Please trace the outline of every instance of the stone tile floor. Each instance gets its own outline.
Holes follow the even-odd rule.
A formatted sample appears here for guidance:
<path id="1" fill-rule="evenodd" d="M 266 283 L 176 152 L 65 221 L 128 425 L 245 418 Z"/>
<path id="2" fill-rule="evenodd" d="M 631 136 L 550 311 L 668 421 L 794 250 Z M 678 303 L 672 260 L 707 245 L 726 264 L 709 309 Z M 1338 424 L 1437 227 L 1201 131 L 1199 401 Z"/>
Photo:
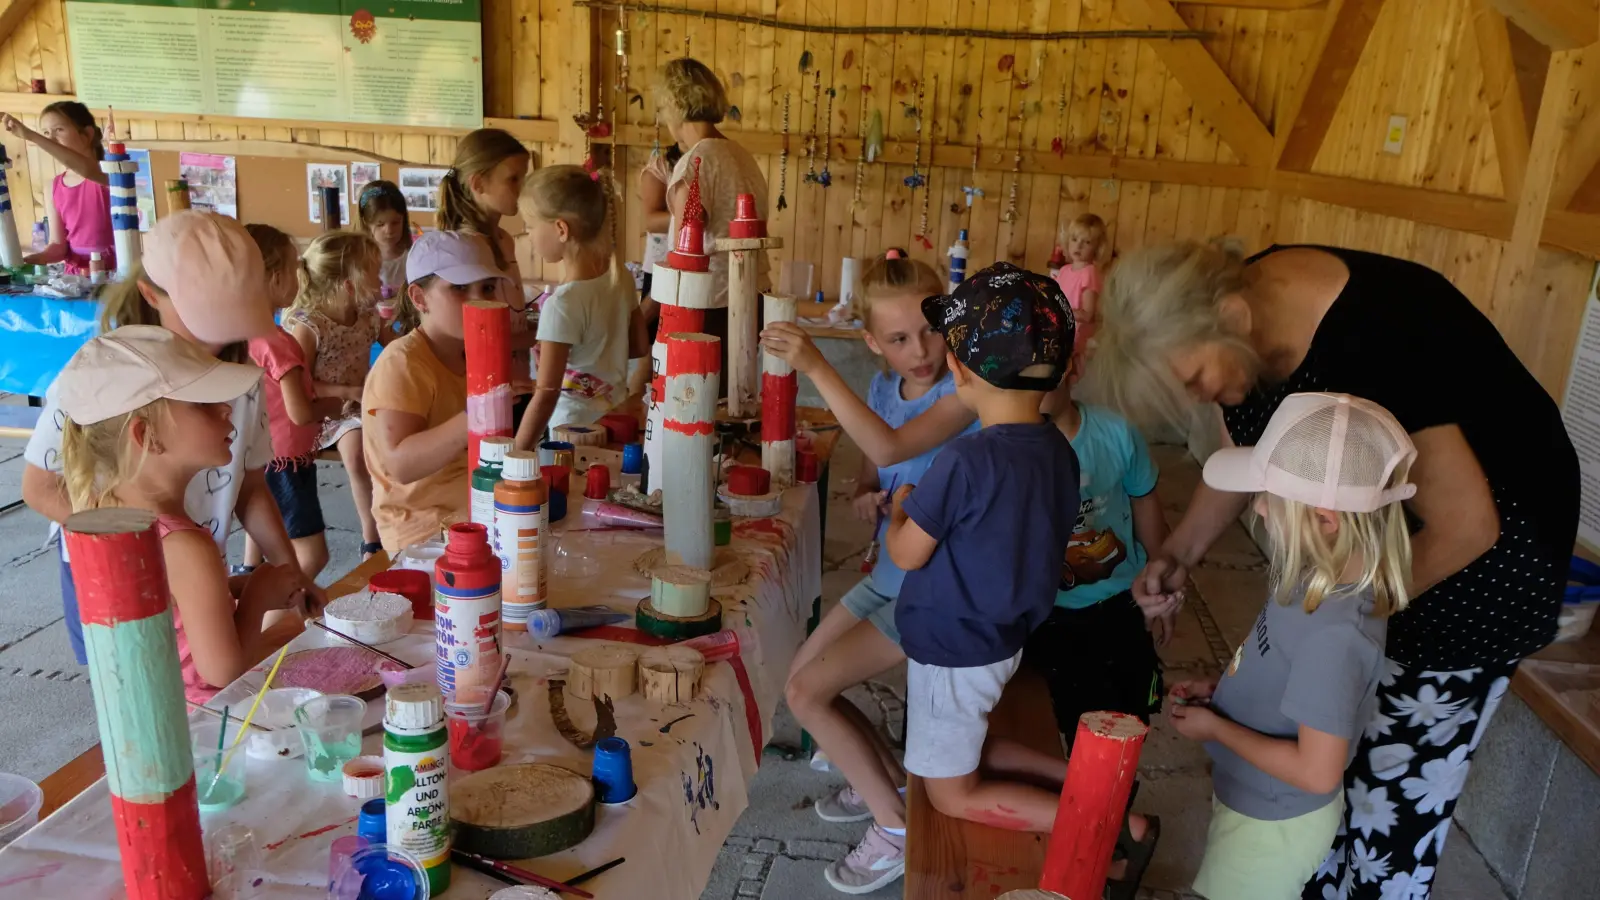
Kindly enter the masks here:
<path id="1" fill-rule="evenodd" d="M 96 742 L 92 697 L 83 669 L 73 661 L 61 622 L 56 551 L 45 547 L 45 521 L 23 506 L 0 513 L 0 759 L 7 769 L 39 780 Z M 810 900 L 837 896 L 822 878 L 823 866 L 845 854 L 865 830 L 862 825 L 824 824 L 811 809 L 811 802 L 843 784 L 836 774 L 814 771 L 805 760 L 769 753 L 751 788 L 752 805 L 739 820 L 714 869 L 701 900 Z M 1195 575 L 1197 594 L 1187 605 L 1177 635 L 1162 653 L 1171 681 L 1220 666 L 1251 625 L 1263 597 L 1264 560 L 1243 528 L 1232 528 Z M 1204 753 L 1174 734 L 1159 717 L 1144 751 L 1139 809 L 1163 816 L 1163 840 L 1146 880 L 1143 897 L 1176 900 L 1192 876 L 1202 850 L 1209 808 L 1209 783 Z M 833 465 L 823 602 L 831 604 L 860 578 L 860 559 L 871 537 L 865 526 L 851 519 L 848 503 L 860 454 L 846 440 Z M 327 583 L 357 564 L 359 533 L 342 468 L 324 464 L 319 475 L 333 558 L 322 580 Z M 1433 895 L 1444 900 L 1504 900 L 1505 895 L 1465 836 L 1457 831 L 1449 843 Z M 1199 477 L 1198 467 L 1179 447 L 1157 447 L 1163 475 L 1159 493 L 1170 519 L 1175 521 Z M 848 695 L 876 721 L 897 731 L 903 706 L 904 674 L 854 690 Z M 0 438 L 0 507 L 20 498 L 23 441 Z M 800 731 L 785 710 L 774 727 L 775 744 L 797 746 Z M 901 897 L 898 883 L 870 896 Z M 243 551 L 238 533 L 229 548 L 235 562 Z"/>

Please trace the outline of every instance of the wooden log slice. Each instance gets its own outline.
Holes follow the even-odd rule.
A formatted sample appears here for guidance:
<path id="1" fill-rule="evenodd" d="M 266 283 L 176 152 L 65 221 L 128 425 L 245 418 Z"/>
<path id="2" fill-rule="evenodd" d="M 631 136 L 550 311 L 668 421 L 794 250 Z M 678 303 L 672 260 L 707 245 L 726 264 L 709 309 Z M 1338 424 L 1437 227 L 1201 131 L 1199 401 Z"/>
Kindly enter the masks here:
<path id="1" fill-rule="evenodd" d="M 636 608 L 636 627 L 647 634 L 673 641 L 678 641 L 713 633 L 722 630 L 722 607 L 716 599 L 709 600 L 706 612 L 700 616 L 691 618 L 682 618 L 668 615 L 655 609 L 647 597 Z"/>
<path id="2" fill-rule="evenodd" d="M 698 619 L 703 617 L 708 608 L 712 575 L 709 571 L 688 566 L 669 565 L 660 567 L 651 572 L 652 586 L 650 602 L 655 610 L 669 616 L 686 619 Z"/>
<path id="3" fill-rule="evenodd" d="M 450 815 L 455 826 L 454 847 L 494 859 L 509 860 L 544 856 L 572 847 L 587 838 L 594 826 L 595 794 L 590 778 L 557 766 L 538 763 L 497 767 L 469 775 L 450 784 Z"/>
<path id="4" fill-rule="evenodd" d="M 609 697 L 615 700 L 631 695 L 637 691 L 637 673 L 638 649 L 624 645 L 609 644 L 585 648 L 573 654 L 567 680 L 567 689 L 577 699 L 590 699 L 594 697 Z"/>
<path id="5" fill-rule="evenodd" d="M 639 674 L 643 694 L 648 699 L 664 703 L 686 703 L 693 700 L 697 692 L 704 667 L 704 656 L 696 649 L 679 646 L 667 646 L 648 649 L 641 654 L 639 660 Z"/>

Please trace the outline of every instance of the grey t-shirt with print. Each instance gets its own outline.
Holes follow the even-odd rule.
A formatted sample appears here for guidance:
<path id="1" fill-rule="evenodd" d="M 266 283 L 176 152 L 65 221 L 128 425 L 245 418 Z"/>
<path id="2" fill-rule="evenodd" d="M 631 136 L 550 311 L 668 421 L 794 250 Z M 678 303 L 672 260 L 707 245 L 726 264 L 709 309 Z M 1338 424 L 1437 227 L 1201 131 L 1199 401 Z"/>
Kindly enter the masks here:
<path id="1" fill-rule="evenodd" d="M 1304 611 L 1302 589 L 1297 588 L 1282 603 L 1269 599 L 1218 685 L 1210 704 L 1216 712 L 1245 727 L 1273 737 L 1296 738 L 1301 725 L 1350 740 L 1350 756 L 1376 705 L 1375 695 L 1383 670 L 1386 621 L 1371 615 L 1374 600 L 1370 590 L 1357 593 L 1342 585 L 1327 596 L 1312 614 Z M 1217 741 L 1204 745 L 1213 760 L 1214 791 L 1219 801 L 1238 813 L 1261 820 L 1285 820 L 1316 810 L 1332 801 L 1338 791 L 1320 795 L 1303 791 L 1260 770 Z"/>

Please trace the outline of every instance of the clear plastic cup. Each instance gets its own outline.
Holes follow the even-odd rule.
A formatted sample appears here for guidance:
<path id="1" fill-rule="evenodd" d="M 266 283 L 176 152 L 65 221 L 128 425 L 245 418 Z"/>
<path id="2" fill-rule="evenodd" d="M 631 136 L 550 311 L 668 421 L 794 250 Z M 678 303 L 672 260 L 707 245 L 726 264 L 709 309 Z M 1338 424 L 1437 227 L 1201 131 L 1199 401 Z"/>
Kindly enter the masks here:
<path id="1" fill-rule="evenodd" d="M 231 752 L 239 731 L 239 724 L 229 720 L 207 720 L 191 724 L 190 731 L 197 797 L 200 810 L 207 813 L 228 809 L 243 799 L 247 792 L 248 752 Z"/>
<path id="2" fill-rule="evenodd" d="M 250 729 L 247 734 L 246 750 L 253 759 L 283 759 L 300 757 L 303 752 L 303 743 L 298 735 L 294 715 L 297 707 L 321 695 L 321 692 L 308 688 L 273 688 L 265 693 L 253 722 L 270 730 Z M 248 703 L 240 703 L 247 710 Z"/>
<path id="3" fill-rule="evenodd" d="M 250 900 L 264 895 L 265 874 L 262 862 L 262 855 L 254 833 L 249 827 L 235 824 L 224 826 L 207 834 L 206 842 L 208 877 L 213 890 L 214 900 Z"/>
<path id="4" fill-rule="evenodd" d="M 345 763 L 361 754 L 362 731 L 367 703 L 356 696 L 333 694 L 314 698 L 295 709 L 295 719 L 305 750 L 309 776 L 314 780 L 334 782 L 342 781 L 342 770 Z"/>
<path id="5" fill-rule="evenodd" d="M 500 762 L 504 744 L 504 730 L 511 699 L 505 691 L 499 691 L 486 715 L 480 703 L 464 706 L 453 704 L 447 705 L 446 710 L 451 762 L 455 768 L 465 771 L 478 771 L 492 767 Z"/>
<path id="6" fill-rule="evenodd" d="M 0 772 L 0 848 L 5 846 L 38 823 L 43 800 L 42 791 L 36 783 L 19 775 Z"/>

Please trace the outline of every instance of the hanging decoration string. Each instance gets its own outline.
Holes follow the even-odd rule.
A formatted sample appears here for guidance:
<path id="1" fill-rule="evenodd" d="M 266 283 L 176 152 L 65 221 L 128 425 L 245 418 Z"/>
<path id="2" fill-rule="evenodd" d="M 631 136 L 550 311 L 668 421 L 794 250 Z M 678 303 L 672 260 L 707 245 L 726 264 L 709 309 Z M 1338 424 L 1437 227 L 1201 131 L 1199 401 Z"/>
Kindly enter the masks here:
<path id="1" fill-rule="evenodd" d="M 719 21 L 813 34 L 842 35 L 878 35 L 912 37 L 953 37 L 1031 42 L 1053 42 L 1069 40 L 1117 39 L 1180 40 L 1206 40 L 1212 36 L 1211 32 L 1187 29 L 1167 30 L 1119 29 L 1037 32 L 943 27 L 863 26 L 789 22 L 772 17 L 726 13 L 673 4 L 636 4 L 631 7 L 646 14 L 689 16 L 708 21 Z M 619 9 L 623 4 L 614 0 L 573 0 L 573 7 L 606 10 Z"/>
<path id="2" fill-rule="evenodd" d="M 831 176 L 830 165 L 832 144 L 831 137 L 831 130 L 833 115 L 833 104 L 836 93 L 835 88 L 831 87 L 827 90 L 827 101 L 824 130 L 820 137 L 823 143 L 822 168 L 815 181 L 824 189 L 831 187 Z"/>
<path id="3" fill-rule="evenodd" d="M 1002 216 L 1002 220 L 1008 224 L 1016 222 L 1019 217 L 1018 203 L 1019 199 L 1019 190 L 1023 152 L 1023 123 L 1026 112 L 1025 105 L 1019 105 L 1017 118 L 1018 124 L 1018 132 L 1017 142 L 1014 153 L 1011 182 L 1008 196 L 1007 207 Z"/>
<path id="4" fill-rule="evenodd" d="M 864 78 L 859 90 L 860 95 L 858 119 L 858 130 L 862 144 L 855 165 L 853 194 L 850 207 L 852 214 L 861 207 L 863 189 L 864 167 L 866 159 L 868 143 L 867 136 L 867 97 L 870 91 L 870 83 Z"/>
<path id="5" fill-rule="evenodd" d="M 786 209 L 788 205 L 786 197 L 787 175 L 787 167 L 790 151 L 790 116 L 791 94 L 786 91 L 783 98 L 781 127 L 782 147 L 780 154 L 779 189 L 777 204 L 777 209 L 781 211 Z"/>
<path id="6" fill-rule="evenodd" d="M 802 181 L 807 184 L 819 183 L 816 173 L 817 145 L 821 108 L 821 89 L 820 84 L 821 70 L 817 69 L 813 74 L 813 122 L 810 132 L 807 137 L 807 143 L 806 147 L 808 162 L 807 172 Z"/>

